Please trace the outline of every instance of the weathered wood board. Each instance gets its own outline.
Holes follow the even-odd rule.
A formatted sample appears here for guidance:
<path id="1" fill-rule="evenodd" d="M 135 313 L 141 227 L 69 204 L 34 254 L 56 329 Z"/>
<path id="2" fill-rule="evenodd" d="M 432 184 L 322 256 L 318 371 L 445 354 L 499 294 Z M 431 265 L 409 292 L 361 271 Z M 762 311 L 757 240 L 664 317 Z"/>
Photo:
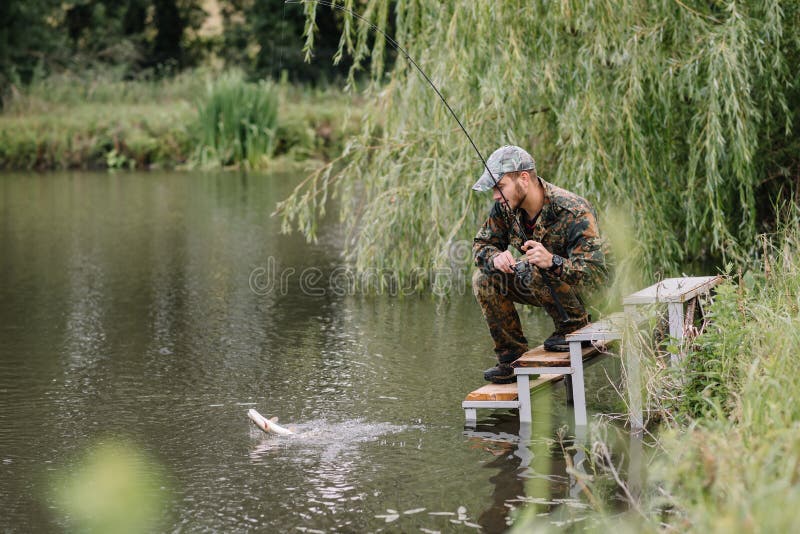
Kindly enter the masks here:
<path id="1" fill-rule="evenodd" d="M 570 367 L 570 356 L 568 352 L 554 352 L 546 351 L 542 345 L 528 351 L 512 363 L 512 367 Z M 581 348 L 584 360 L 594 355 L 599 353 L 599 350 L 593 346 Z"/>
<path id="2" fill-rule="evenodd" d="M 623 305 L 650 304 L 658 302 L 686 302 L 699 294 L 708 292 L 709 290 L 723 281 L 723 276 L 703 276 L 700 277 L 668 278 L 628 296 L 623 299 Z"/>
<path id="3" fill-rule="evenodd" d="M 517 383 L 509 384 L 487 384 L 473 391 L 466 396 L 465 401 L 512 401 L 517 400 L 518 396 Z M 557 374 L 543 374 L 538 379 L 530 381 L 530 389 L 533 390 L 544 385 L 561 379 L 565 375 Z"/>
<path id="4" fill-rule="evenodd" d="M 567 342 L 572 341 L 590 341 L 601 342 L 621 339 L 623 331 L 626 325 L 627 318 L 625 313 L 621 312 L 617 312 L 577 330 L 565 336 Z M 631 319 L 637 324 L 642 321 L 642 317 L 635 314 L 629 314 Z"/>

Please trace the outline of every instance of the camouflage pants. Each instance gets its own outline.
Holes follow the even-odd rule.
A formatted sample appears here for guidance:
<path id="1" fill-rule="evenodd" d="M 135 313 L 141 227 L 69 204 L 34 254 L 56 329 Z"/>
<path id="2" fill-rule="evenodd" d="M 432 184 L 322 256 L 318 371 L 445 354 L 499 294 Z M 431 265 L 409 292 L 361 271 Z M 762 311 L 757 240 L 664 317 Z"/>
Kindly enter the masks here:
<path id="1" fill-rule="evenodd" d="M 481 308 L 495 345 L 495 352 L 499 362 L 511 362 L 528 350 L 527 340 L 523 334 L 519 316 L 515 308 L 514 303 L 543 307 L 553 320 L 555 327 L 555 333 L 562 335 L 574 331 L 588 323 L 588 315 L 583 305 L 580 295 L 570 286 L 551 277 L 550 282 L 566 314 L 566 320 L 563 320 L 547 287 L 538 269 L 532 269 L 526 284 L 517 276 L 500 272 L 489 274 L 477 270 L 472 279 L 473 292 Z"/>

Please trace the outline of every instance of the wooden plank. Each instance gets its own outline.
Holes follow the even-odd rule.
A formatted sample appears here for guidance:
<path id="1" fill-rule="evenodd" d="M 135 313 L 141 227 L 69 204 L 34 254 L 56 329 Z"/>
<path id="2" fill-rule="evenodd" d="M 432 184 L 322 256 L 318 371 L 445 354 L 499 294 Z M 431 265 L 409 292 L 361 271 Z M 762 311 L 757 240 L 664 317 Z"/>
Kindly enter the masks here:
<path id="1" fill-rule="evenodd" d="M 626 317 L 623 312 L 617 312 L 599 321 L 592 323 L 565 336 L 566 341 L 607 341 L 620 339 L 625 325 Z"/>
<path id="2" fill-rule="evenodd" d="M 528 351 L 512 363 L 512 367 L 570 367 L 570 357 L 568 352 L 554 352 L 546 351 L 542 345 Z M 595 354 L 599 353 L 598 349 L 592 346 L 582 348 L 583 358 L 585 359 Z"/>
<path id="3" fill-rule="evenodd" d="M 646 316 L 637 312 L 635 309 L 631 308 L 628 312 L 616 312 L 596 322 L 592 323 L 565 336 L 567 342 L 574 341 L 591 341 L 595 342 L 610 341 L 620 339 L 625 328 L 628 320 L 632 321 L 633 325 L 637 326 L 646 320 Z"/>
<path id="4" fill-rule="evenodd" d="M 465 401 L 513 401 L 518 399 L 517 384 L 513 383 L 510 384 L 487 384 L 473 391 L 466 396 Z M 543 374 L 538 379 L 530 381 L 530 389 L 533 390 L 546 384 L 560 379 L 564 376 L 560 374 Z"/>
<path id="5" fill-rule="evenodd" d="M 642 304 L 649 304 L 659 302 L 685 302 L 701 293 L 705 293 L 723 281 L 723 276 L 704 276 L 698 277 L 668 278 L 630 295 L 623 299 L 623 305 Z"/>

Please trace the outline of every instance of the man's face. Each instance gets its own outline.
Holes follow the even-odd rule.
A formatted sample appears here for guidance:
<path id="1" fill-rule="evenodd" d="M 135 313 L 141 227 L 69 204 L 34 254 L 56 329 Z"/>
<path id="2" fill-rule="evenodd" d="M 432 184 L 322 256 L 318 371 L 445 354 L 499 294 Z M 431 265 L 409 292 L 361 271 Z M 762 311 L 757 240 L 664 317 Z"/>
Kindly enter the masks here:
<path id="1" fill-rule="evenodd" d="M 500 179 L 498 183 L 493 189 L 493 199 L 498 202 L 503 202 L 503 196 L 508 202 L 509 208 L 513 210 L 519 207 L 525 199 L 526 193 L 521 175 L 514 173 L 507 173 Z"/>

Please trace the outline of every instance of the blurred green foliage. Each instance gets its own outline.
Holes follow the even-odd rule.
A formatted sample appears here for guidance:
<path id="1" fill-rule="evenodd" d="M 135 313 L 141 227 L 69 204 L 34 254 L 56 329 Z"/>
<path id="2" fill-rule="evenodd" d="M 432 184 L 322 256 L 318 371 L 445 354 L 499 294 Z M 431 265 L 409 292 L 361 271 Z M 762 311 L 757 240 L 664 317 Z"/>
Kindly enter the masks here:
<path id="1" fill-rule="evenodd" d="M 73 530 L 82 532 L 135 533 L 155 531 L 159 521 L 163 516 L 163 509 L 168 496 L 164 486 L 164 473 L 158 464 L 140 451 L 137 447 L 125 442 L 112 441 L 95 446 L 72 468 L 61 471 L 54 485 L 56 502 Z"/>
<path id="2" fill-rule="evenodd" d="M 706 312 L 710 320 L 705 332 L 695 340 L 687 356 L 685 371 L 688 379 L 671 405 L 678 412 L 675 426 L 660 433 L 656 457 L 651 467 L 647 491 L 642 496 L 643 509 L 648 511 L 649 532 L 664 531 L 662 520 L 683 531 L 706 532 L 788 532 L 797 529 L 797 508 L 800 504 L 800 408 L 794 399 L 800 388 L 800 258 L 800 209 L 792 207 L 778 209 L 779 219 L 776 232 L 759 236 L 763 247 L 758 258 L 742 265 L 728 283 L 718 288 L 714 301 Z"/>
<path id="3" fill-rule="evenodd" d="M 343 127 L 351 98 L 329 88 L 328 82 L 343 76 L 353 65 L 346 60 L 333 64 L 344 22 L 340 12 L 319 13 L 313 32 L 314 52 L 303 50 L 310 36 L 304 34 L 306 14 L 302 5 L 287 5 L 281 0 L 76 0 L 65 2 L 50 0 L 6 0 L 0 7 L 0 169 L 108 168 L 147 168 L 155 166 L 264 166 L 266 156 L 285 154 L 292 160 L 335 157 L 343 147 Z M 282 105 L 278 111 L 277 85 L 264 83 L 264 79 L 280 80 Z M 305 82 L 318 88 L 289 89 L 288 82 Z M 234 82 L 227 72 L 237 72 Z"/>

